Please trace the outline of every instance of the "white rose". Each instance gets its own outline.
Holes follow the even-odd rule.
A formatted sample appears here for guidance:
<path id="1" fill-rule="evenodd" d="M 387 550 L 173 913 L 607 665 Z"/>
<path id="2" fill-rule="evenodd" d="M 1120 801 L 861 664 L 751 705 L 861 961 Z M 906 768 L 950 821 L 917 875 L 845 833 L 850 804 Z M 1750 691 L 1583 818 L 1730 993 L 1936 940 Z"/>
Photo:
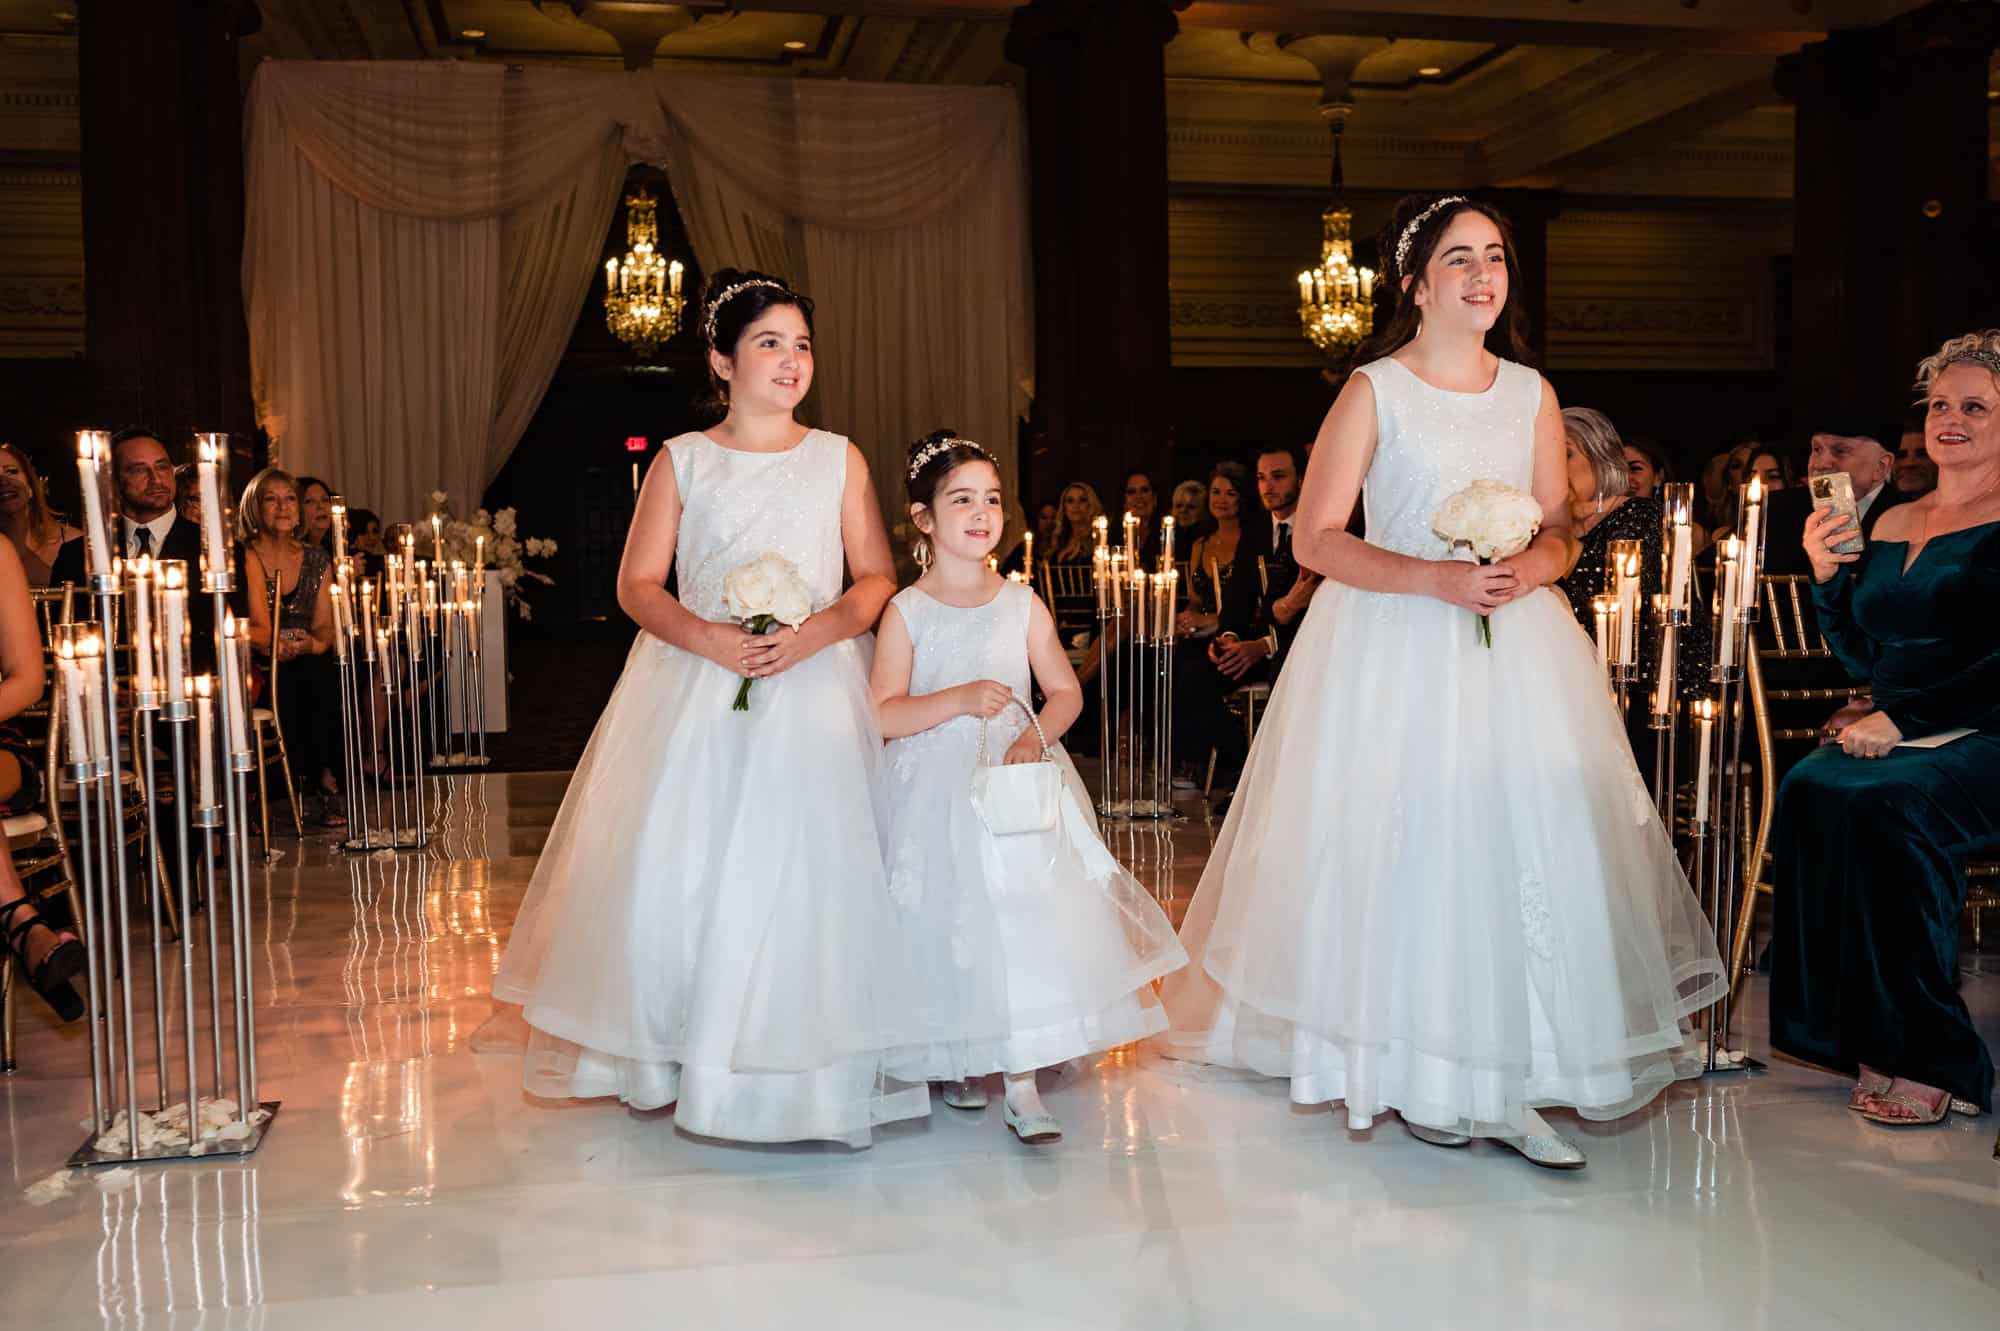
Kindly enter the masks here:
<path id="1" fill-rule="evenodd" d="M 811 603 L 805 589 L 795 582 L 789 585 L 778 586 L 770 612 L 783 624 L 795 628 L 806 620 L 811 614 Z"/>
<path id="2" fill-rule="evenodd" d="M 767 612 L 774 588 L 765 566 L 759 561 L 744 565 L 726 576 L 723 585 L 725 602 L 732 619 L 746 620 Z"/>
<path id="3" fill-rule="evenodd" d="M 516 511 L 512 506 L 501 510 L 493 516 L 493 526 L 496 533 L 501 536 L 508 537 L 515 535 L 516 529 Z"/>

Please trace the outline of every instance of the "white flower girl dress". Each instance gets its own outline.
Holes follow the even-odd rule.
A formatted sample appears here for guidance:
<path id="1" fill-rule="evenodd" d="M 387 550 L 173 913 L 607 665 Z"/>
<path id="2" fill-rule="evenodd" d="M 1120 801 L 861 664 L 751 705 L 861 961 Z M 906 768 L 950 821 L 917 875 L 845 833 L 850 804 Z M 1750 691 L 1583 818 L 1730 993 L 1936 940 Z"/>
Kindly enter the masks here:
<path id="1" fill-rule="evenodd" d="M 1592 646 L 1560 593 L 1543 587 L 1493 614 L 1490 649 L 1475 641 L 1476 615 L 1431 597 L 1368 592 L 1327 579 L 1313 597 L 1181 931 L 1195 964 L 1165 985 L 1176 1054 L 1289 1078 L 1291 1099 L 1304 1105 L 1344 1099 L 1349 1125 L 1363 1128 L 1387 1106 L 1428 1128 L 1487 1136 L 1518 1134 L 1521 1109 L 1571 1105 L 1587 1118 L 1614 1118 L 1646 1102 L 1673 1078 L 1697 1071 L 1679 1019 L 1718 998 L 1726 980 L 1715 945 L 1639 775 Z M 1361 367 L 1374 389 L 1379 441 L 1363 487 L 1369 542 L 1417 558 L 1445 554 L 1430 522 L 1441 501 L 1479 478 L 1531 490 L 1540 375 L 1506 361 L 1485 393 L 1440 391 L 1391 358 Z"/>
<path id="2" fill-rule="evenodd" d="M 919 974 L 922 1039 L 915 1053 L 894 1065 L 898 1075 L 914 1080 L 954 1081 L 999 1072 L 1022 1074 L 1164 1031 L 1167 1018 L 1150 983 L 1187 961 L 1167 916 L 1100 841 L 1087 791 L 1059 744 L 1050 751 L 1064 778 L 1055 834 L 989 835 L 969 796 L 980 743 L 980 718 L 962 716 L 889 744 L 877 803 L 889 868 L 889 889 Z M 987 678 L 1006 685 L 1024 703 L 1032 698 L 1027 642 L 1032 590 L 1010 581 L 985 606 L 951 607 L 910 586 L 893 599 L 914 643 L 909 693 L 916 696 Z M 995 763 L 1029 723 L 1019 708 L 988 721 L 987 750 Z"/>
<path id="3" fill-rule="evenodd" d="M 555 1097 L 617 1096 L 637 1108 L 677 1103 L 676 1124 L 693 1133 L 745 1141 L 833 1140 L 865 1146 L 875 1123 L 929 1113 L 927 1089 L 896 1084 L 883 1074 L 888 1051 L 914 1042 L 913 1002 L 881 863 L 872 793 L 880 751 L 861 641 L 842 642 L 751 688 L 748 713 L 730 709 L 741 679 L 730 670 L 641 633 L 577 769 L 526 894 L 493 989 L 497 998 L 522 1004 L 531 1034 L 523 1082 L 532 1094 Z M 846 440 L 815 429 L 790 451 L 763 455 L 725 448 L 697 432 L 667 444 L 683 507 L 675 559 L 681 603 L 700 617 L 726 621 L 721 582 L 730 571 L 768 552 L 792 560 L 820 610 L 841 595 L 843 559 L 840 514 L 848 457 Z"/>

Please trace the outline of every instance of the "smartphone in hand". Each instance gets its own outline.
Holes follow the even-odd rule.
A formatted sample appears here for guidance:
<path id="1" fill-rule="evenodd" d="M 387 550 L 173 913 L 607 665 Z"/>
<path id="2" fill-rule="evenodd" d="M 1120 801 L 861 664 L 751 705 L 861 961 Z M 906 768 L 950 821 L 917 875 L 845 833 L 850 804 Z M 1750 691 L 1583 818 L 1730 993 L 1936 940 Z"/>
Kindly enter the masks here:
<path id="1" fill-rule="evenodd" d="M 1846 516 L 1853 525 L 1853 533 L 1828 547 L 1830 551 L 1837 554 L 1858 554 L 1865 548 L 1865 542 L 1860 532 L 1860 516 L 1850 476 L 1845 472 L 1835 472 L 1807 479 L 1813 507 L 1817 513 L 1832 510 Z"/>

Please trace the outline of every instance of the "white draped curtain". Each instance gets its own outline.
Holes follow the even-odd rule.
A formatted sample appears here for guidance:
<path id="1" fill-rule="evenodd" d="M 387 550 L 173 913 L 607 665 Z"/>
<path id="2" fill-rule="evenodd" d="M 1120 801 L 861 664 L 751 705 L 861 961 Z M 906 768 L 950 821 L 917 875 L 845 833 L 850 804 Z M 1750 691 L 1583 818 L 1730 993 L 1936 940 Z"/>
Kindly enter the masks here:
<path id="1" fill-rule="evenodd" d="M 1015 421 L 1025 412 L 1030 374 L 1025 154 L 1020 112 L 1011 91 L 524 68 L 454 62 L 264 63 L 253 81 L 249 127 L 244 280 L 257 411 L 291 469 L 321 475 L 392 520 L 425 513 L 433 488 L 470 507 L 517 444 L 554 373 L 592 279 L 629 161 L 655 161 L 666 168 L 701 268 L 754 267 L 784 275 L 818 302 L 817 424 L 852 436 L 870 459 L 887 509 L 898 512 L 907 441 L 944 425 L 987 443 L 1015 479 Z"/>

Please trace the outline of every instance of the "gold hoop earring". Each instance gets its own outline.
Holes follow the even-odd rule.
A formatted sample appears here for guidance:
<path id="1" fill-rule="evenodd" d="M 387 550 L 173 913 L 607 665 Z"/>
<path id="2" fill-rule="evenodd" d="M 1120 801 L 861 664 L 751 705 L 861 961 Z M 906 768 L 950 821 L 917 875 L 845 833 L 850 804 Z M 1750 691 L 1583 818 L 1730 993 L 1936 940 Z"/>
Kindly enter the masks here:
<path id="1" fill-rule="evenodd" d="M 928 571 L 932 560 L 930 545 L 927 539 L 920 537 L 913 546 L 913 556 L 919 570 L 920 576 Z"/>

